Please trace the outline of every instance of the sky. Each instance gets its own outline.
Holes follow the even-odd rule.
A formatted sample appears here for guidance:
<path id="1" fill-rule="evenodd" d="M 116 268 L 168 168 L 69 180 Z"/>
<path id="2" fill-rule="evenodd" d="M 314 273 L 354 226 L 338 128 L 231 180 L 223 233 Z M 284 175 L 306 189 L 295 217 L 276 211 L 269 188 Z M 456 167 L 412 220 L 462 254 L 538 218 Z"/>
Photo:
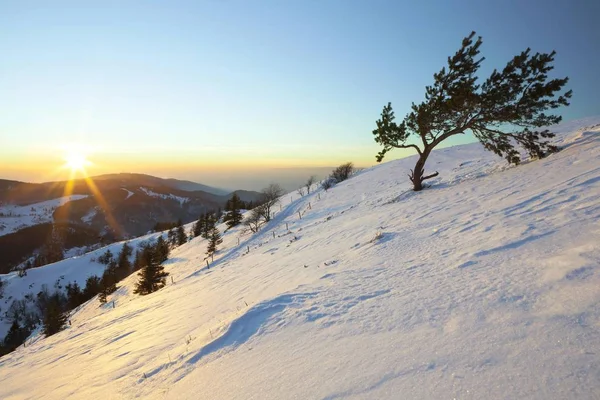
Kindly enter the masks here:
<path id="1" fill-rule="evenodd" d="M 474 1 L 261 0 L 157 1 L 0 1 L 0 178 L 38 182 L 62 178 L 69 172 L 60 168 L 70 148 L 85 153 L 89 161 L 87 173 L 136 172 L 187 179 L 223 187 L 267 171 L 329 167 L 349 160 L 360 166 L 373 166 L 379 149 L 371 134 L 383 106 L 391 100 L 398 118 L 408 113 L 411 103 L 423 100 L 425 87 L 472 30 L 483 37 L 482 55 L 486 57 L 481 71 L 484 76 L 527 47 L 539 52 L 557 51 L 554 77 L 570 76 L 569 86 L 575 93 L 570 107 L 559 111 L 566 120 L 600 114 L 600 82 L 598 78 L 600 31 L 600 2 L 543 0 L 490 2 Z M 397 149 L 388 154 L 390 159 L 408 156 L 412 151 Z M 451 145 L 471 141 L 467 135 L 446 144 Z"/>

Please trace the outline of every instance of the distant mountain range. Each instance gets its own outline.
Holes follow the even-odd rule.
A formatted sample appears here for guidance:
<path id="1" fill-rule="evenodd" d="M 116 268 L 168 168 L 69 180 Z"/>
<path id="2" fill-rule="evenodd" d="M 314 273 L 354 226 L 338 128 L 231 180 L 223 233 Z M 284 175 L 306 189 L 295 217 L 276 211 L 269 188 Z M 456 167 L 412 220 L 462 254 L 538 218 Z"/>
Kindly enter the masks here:
<path id="1" fill-rule="evenodd" d="M 232 193 L 231 191 L 223 189 L 217 188 L 186 180 L 171 179 L 165 179 L 143 174 L 123 173 L 118 174 L 106 174 L 93 177 L 94 180 L 110 180 L 119 181 L 126 183 L 136 182 L 148 186 L 164 186 L 185 191 L 201 191 L 220 196 L 224 196 Z"/>
<path id="2" fill-rule="evenodd" d="M 66 181 L 39 183 L 29 183 L 0 179 L 0 274 L 5 272 L 33 254 L 45 242 L 53 224 L 58 224 L 65 233 L 65 247 L 85 246 L 117 239 L 134 237 L 147 233 L 159 222 L 173 222 L 180 220 L 184 223 L 193 222 L 202 213 L 223 208 L 226 202 L 234 193 L 194 182 L 160 178 L 148 175 L 123 173 L 98 176 L 91 178 L 93 185 L 80 178 L 71 182 Z M 257 191 L 235 191 L 244 202 L 256 201 L 261 195 Z"/>

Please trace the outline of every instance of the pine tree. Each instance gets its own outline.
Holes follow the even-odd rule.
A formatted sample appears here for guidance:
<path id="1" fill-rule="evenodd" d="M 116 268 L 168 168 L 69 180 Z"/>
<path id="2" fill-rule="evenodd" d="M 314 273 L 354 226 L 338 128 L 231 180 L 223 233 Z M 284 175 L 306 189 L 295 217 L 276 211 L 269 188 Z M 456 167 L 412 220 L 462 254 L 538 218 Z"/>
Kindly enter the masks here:
<path id="1" fill-rule="evenodd" d="M 131 246 L 126 242 L 125 242 L 118 255 L 117 268 L 117 272 L 118 280 L 121 280 L 126 277 L 131 273 L 132 265 L 129 259 L 132 254 L 133 250 Z"/>
<path id="2" fill-rule="evenodd" d="M 45 313 L 43 324 L 43 332 L 46 336 L 50 336 L 60 331 L 67 321 L 67 317 L 63 310 L 59 294 L 55 293 L 54 295 L 50 296 Z"/>
<path id="3" fill-rule="evenodd" d="M 185 233 L 184 227 L 181 225 L 179 225 L 176 231 L 177 245 L 180 246 L 186 243 L 187 243 L 187 237 Z"/>
<path id="4" fill-rule="evenodd" d="M 137 271 L 144 267 L 145 265 L 144 263 L 143 250 L 139 249 L 136 252 L 136 253 L 133 265 L 133 271 Z"/>
<path id="5" fill-rule="evenodd" d="M 194 238 L 195 237 L 197 237 L 201 235 L 203 231 L 204 223 L 204 214 L 201 214 L 198 219 L 193 226 L 192 230 Z"/>
<path id="6" fill-rule="evenodd" d="M 9 352 L 13 351 L 24 342 L 31 332 L 26 328 L 20 326 L 18 320 L 14 320 L 7 334 L 4 339 L 4 345 L 5 349 Z"/>
<path id="7" fill-rule="evenodd" d="M 65 287 L 67 295 L 67 305 L 68 309 L 73 309 L 82 304 L 83 300 L 83 294 L 80 287 L 77 282 L 72 283 L 74 284 L 68 283 Z"/>
<path id="8" fill-rule="evenodd" d="M 227 224 L 230 219 L 230 213 L 232 209 L 232 199 L 228 199 L 226 202 L 224 209 L 223 222 Z"/>
<path id="9" fill-rule="evenodd" d="M 58 229 L 56 226 L 53 226 L 52 231 L 46 242 L 40 251 L 40 253 L 35 257 L 33 265 L 37 267 L 48 264 L 63 260 L 64 258 L 64 244 L 62 238 Z"/>
<path id="10" fill-rule="evenodd" d="M 212 230 L 216 224 L 216 219 L 215 219 L 213 214 L 211 213 L 206 213 L 204 217 L 203 225 L 203 229 L 201 234 L 202 238 L 209 240 L 210 236 Z"/>
<path id="11" fill-rule="evenodd" d="M 163 267 L 159 261 L 159 256 L 153 248 L 147 248 L 150 250 L 144 250 L 144 256 L 148 258 L 146 261 L 148 265 L 141 269 L 138 274 L 139 278 L 135 288 L 134 293 L 144 295 L 154 292 L 165 286 L 168 273 L 164 271 Z"/>
<path id="12" fill-rule="evenodd" d="M 93 275 L 89 277 L 88 277 L 86 281 L 86 285 L 83 291 L 83 302 L 89 300 L 99 293 L 100 289 L 100 283 L 101 279 L 97 276 Z"/>
<path id="13" fill-rule="evenodd" d="M 167 242 L 163 238 L 162 236 L 159 236 L 153 250 L 151 252 L 157 259 L 160 265 L 167 260 L 170 252 L 170 248 Z M 148 264 L 151 257 L 147 258 Z"/>
<path id="14" fill-rule="evenodd" d="M 107 302 L 107 296 L 113 293 L 117 290 L 118 275 L 117 264 L 115 261 L 111 261 L 104 272 L 100 282 L 99 301 L 103 304 Z"/>
<path id="15" fill-rule="evenodd" d="M 107 265 L 114 259 L 114 256 L 110 249 L 107 249 L 102 255 L 97 258 L 99 259 L 97 259 L 100 264 Z"/>
<path id="16" fill-rule="evenodd" d="M 217 246 L 222 243 L 222 239 L 221 235 L 219 231 L 216 227 L 213 227 L 210 233 L 209 241 L 206 254 L 211 257 L 217 250 Z"/>
<path id="17" fill-rule="evenodd" d="M 178 228 L 174 227 L 168 231 L 167 243 L 169 244 L 171 248 L 177 247 L 178 245 L 178 234 L 177 229 Z"/>
<path id="18" fill-rule="evenodd" d="M 526 150 L 530 157 L 540 158 L 559 149 L 546 140 L 556 136 L 547 129 L 538 129 L 559 123 L 562 117 L 545 112 L 563 106 L 568 106 L 572 90 L 559 95 L 569 78 L 548 80 L 548 74 L 553 68 L 555 52 L 532 54 L 529 48 L 508 62 L 501 71 L 496 70 L 481 84 L 477 83 L 477 73 L 484 58 L 479 58 L 479 48 L 483 42 L 480 36 L 476 41 L 474 32 L 469 36 L 463 39 L 462 46 L 453 57 L 448 57 L 448 65 L 434 75 L 434 85 L 426 87 L 425 101 L 418 105 L 413 103 L 412 110 L 399 125 L 394 121 L 395 117 L 390 102 L 385 106 L 373 132 L 376 142 L 384 147 L 375 158 L 380 163 L 387 152 L 395 148 L 414 149 L 419 156 L 414 169 L 409 176 L 415 192 L 423 189 L 423 181 L 438 176 L 437 172 L 425 176 L 425 163 L 432 150 L 450 137 L 470 132 L 481 142 L 485 149 L 505 158 L 509 163 L 520 164 L 520 155 L 514 144 Z"/>
<path id="19" fill-rule="evenodd" d="M 241 201 L 238 195 L 234 193 L 231 199 L 228 201 L 229 205 L 229 209 L 226 208 L 227 213 L 224 219 L 228 228 L 231 228 L 238 225 L 243 221 L 243 217 L 240 211 L 241 207 Z"/>

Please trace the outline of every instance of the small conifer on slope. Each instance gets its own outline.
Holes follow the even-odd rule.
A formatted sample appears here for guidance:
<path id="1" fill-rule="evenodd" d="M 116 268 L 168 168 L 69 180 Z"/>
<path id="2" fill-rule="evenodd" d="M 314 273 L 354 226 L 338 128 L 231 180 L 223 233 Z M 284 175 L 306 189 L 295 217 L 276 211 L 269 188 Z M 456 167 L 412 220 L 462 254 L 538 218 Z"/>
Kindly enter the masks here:
<path id="1" fill-rule="evenodd" d="M 206 254 L 211 257 L 217 250 L 217 246 L 221 244 L 223 240 L 219 231 L 217 227 L 213 227 L 210 232 L 209 241 Z"/>
<path id="2" fill-rule="evenodd" d="M 168 274 L 161 265 L 166 259 L 164 252 L 168 246 L 164 240 L 161 241 L 162 237 L 159 237 L 159 241 L 156 245 L 145 248 L 142 255 L 145 266 L 138 272 L 139 280 L 136 284 L 134 291 L 135 294 L 145 295 L 156 291 L 165 286 Z M 166 256 L 168 257 L 168 252 Z"/>

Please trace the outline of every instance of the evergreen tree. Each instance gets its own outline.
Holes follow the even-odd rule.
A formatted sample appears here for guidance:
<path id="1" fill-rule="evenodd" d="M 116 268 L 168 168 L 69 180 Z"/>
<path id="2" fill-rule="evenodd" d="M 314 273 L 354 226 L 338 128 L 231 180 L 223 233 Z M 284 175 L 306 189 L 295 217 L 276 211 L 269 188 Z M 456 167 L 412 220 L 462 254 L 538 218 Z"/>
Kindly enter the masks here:
<path id="1" fill-rule="evenodd" d="M 103 304 L 107 302 L 107 296 L 113 293 L 117 290 L 118 274 L 117 267 L 118 269 L 116 261 L 111 261 L 104 272 L 100 282 L 99 301 Z"/>
<path id="2" fill-rule="evenodd" d="M 167 260 L 170 252 L 170 248 L 167 242 L 163 238 L 162 236 L 159 236 L 155 245 L 154 244 L 154 249 L 150 250 L 151 255 L 156 257 L 160 265 Z M 147 262 L 148 266 L 150 261 L 151 257 L 147 257 Z"/>
<path id="3" fill-rule="evenodd" d="M 64 244 L 58 228 L 54 225 L 52 231 L 46 242 L 38 255 L 34 258 L 33 266 L 37 267 L 48 264 L 63 260 L 64 258 Z"/>
<path id="4" fill-rule="evenodd" d="M 144 263 L 143 250 L 139 249 L 136 252 L 136 253 L 133 266 L 133 270 L 136 271 L 137 271 L 144 267 L 145 265 Z"/>
<path id="5" fill-rule="evenodd" d="M 206 213 L 204 217 L 201 236 L 203 238 L 208 240 L 210 237 L 211 232 L 214 227 L 216 223 L 216 219 L 212 213 Z"/>
<path id="6" fill-rule="evenodd" d="M 100 283 L 101 279 L 97 276 L 93 275 L 89 277 L 88 277 L 86 281 L 86 285 L 83 291 L 83 302 L 89 300 L 99 293 L 100 289 Z"/>
<path id="7" fill-rule="evenodd" d="M 18 321 L 14 320 L 6 336 L 5 336 L 3 345 L 7 352 L 13 351 L 25 341 L 31 332 L 25 327 L 21 327 Z"/>
<path id="8" fill-rule="evenodd" d="M 238 195 L 235 192 L 232 197 L 228 202 L 228 208 L 226 207 L 227 214 L 224 220 L 229 229 L 242 223 L 243 217 L 240 211 L 242 203 Z"/>
<path id="9" fill-rule="evenodd" d="M 43 332 L 47 337 L 52 335 L 60 331 L 65 324 L 67 320 L 67 316 L 64 312 L 60 296 L 57 292 L 54 295 L 50 296 L 47 306 L 43 322 Z"/>
<path id="10" fill-rule="evenodd" d="M 97 258 L 99 259 L 97 259 L 100 264 L 107 265 L 111 262 L 114 258 L 113 254 L 110 249 L 107 249 L 102 255 Z"/>
<path id="11" fill-rule="evenodd" d="M 83 303 L 83 294 L 80 287 L 77 282 L 72 283 L 74 284 L 69 283 L 65 286 L 67 297 L 67 305 L 68 309 L 73 309 Z"/>
<path id="12" fill-rule="evenodd" d="M 555 52 L 532 54 L 529 48 L 509 61 L 501 71 L 495 70 L 482 84 L 478 84 L 476 75 L 483 60 L 479 55 L 482 38 L 474 39 L 475 31 L 463 39 L 462 46 L 453 57 L 448 57 L 448 66 L 434 75 L 434 85 L 426 87 L 425 101 L 418 105 L 413 103 L 412 110 L 399 125 L 394 121 L 395 117 L 390 102 L 385 106 L 373 132 L 376 142 L 383 146 L 376 158 L 379 163 L 392 148 L 414 149 L 419 155 L 414 169 L 409 176 L 416 192 L 423 189 L 423 181 L 438 176 L 437 172 L 426 176 L 424 172 L 426 160 L 433 149 L 451 137 L 470 132 L 481 142 L 485 149 L 505 158 L 509 163 L 516 164 L 520 163 L 520 155 L 514 144 L 521 146 L 531 157 L 540 158 L 559 149 L 546 140 L 556 136 L 548 130 L 538 130 L 543 127 L 559 123 L 562 117 L 545 112 L 563 106 L 568 106 L 572 90 L 559 94 L 568 82 L 568 78 L 548 80 L 548 73 L 552 70 Z"/>
<path id="13" fill-rule="evenodd" d="M 134 293 L 144 295 L 154 292 L 165 286 L 168 273 L 164 271 L 164 269 L 159 260 L 160 255 L 153 249 L 158 247 L 150 247 L 144 250 L 144 256 L 148 258 L 146 261 L 147 265 L 138 272 L 139 279 L 134 290 Z"/>
<path id="14" fill-rule="evenodd" d="M 222 243 L 222 239 L 221 235 L 219 231 L 215 226 L 211 230 L 206 254 L 211 257 L 217 250 L 217 246 Z"/>
<path id="15" fill-rule="evenodd" d="M 168 231 L 167 241 L 170 246 L 175 247 L 177 246 L 177 234 L 174 228 L 173 228 Z"/>
<path id="16" fill-rule="evenodd" d="M 187 237 L 185 233 L 184 227 L 181 225 L 180 224 L 177 228 L 176 233 L 177 245 L 180 246 L 186 243 L 187 241 Z"/>
<path id="17" fill-rule="evenodd" d="M 117 269 L 118 280 L 121 280 L 126 277 L 131 273 L 132 265 L 129 259 L 132 254 L 133 249 L 126 241 L 118 254 Z"/>
<path id="18" fill-rule="evenodd" d="M 229 222 L 231 218 L 232 204 L 232 199 L 228 199 L 226 202 L 224 209 L 223 220 L 224 223 L 228 223 Z"/>
<path id="19" fill-rule="evenodd" d="M 197 237 L 201 235 L 203 231 L 204 221 L 204 214 L 201 214 L 198 219 L 193 226 L 192 231 L 194 237 Z"/>

